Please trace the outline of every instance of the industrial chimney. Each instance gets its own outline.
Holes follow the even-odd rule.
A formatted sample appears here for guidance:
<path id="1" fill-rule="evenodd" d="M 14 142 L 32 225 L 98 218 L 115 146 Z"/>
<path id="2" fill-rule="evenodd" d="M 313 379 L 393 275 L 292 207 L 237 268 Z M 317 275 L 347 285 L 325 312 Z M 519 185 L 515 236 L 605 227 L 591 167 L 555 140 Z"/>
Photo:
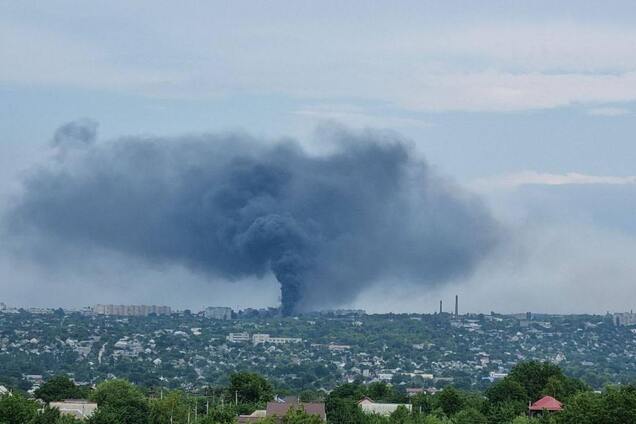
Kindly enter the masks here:
<path id="1" fill-rule="evenodd" d="M 455 317 L 458 317 L 459 316 L 458 305 L 458 295 L 456 295 L 455 298 Z"/>

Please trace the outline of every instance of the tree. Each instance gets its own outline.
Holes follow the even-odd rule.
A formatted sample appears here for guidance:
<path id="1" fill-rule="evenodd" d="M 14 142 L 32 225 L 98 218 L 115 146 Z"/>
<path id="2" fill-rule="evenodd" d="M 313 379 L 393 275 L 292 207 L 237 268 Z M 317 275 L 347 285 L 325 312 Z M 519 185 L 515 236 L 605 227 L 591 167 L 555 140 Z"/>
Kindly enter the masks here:
<path id="1" fill-rule="evenodd" d="M 98 385 L 92 397 L 98 403 L 98 408 L 95 414 L 90 419 L 90 424 L 147 424 L 149 421 L 149 406 L 143 394 L 134 386 L 125 380 L 117 379 L 104 382 Z"/>
<path id="2" fill-rule="evenodd" d="M 516 401 L 527 402 L 529 399 L 526 391 L 522 384 L 511 378 L 507 377 L 490 386 L 486 391 L 485 395 L 490 403 L 493 404 L 501 403 L 511 401 Z"/>
<path id="3" fill-rule="evenodd" d="M 431 398 L 432 396 L 426 393 L 419 393 L 411 398 L 411 402 L 414 411 L 419 413 L 428 414 L 432 411 L 433 407 Z"/>
<path id="4" fill-rule="evenodd" d="M 86 393 L 73 383 L 67 376 L 59 375 L 50 379 L 34 392 L 34 395 L 46 402 L 57 401 L 67 399 L 76 399 L 84 397 Z"/>
<path id="5" fill-rule="evenodd" d="M 0 397 L 0 423 L 5 424 L 24 424 L 29 422 L 36 416 L 38 407 L 37 403 L 26 398 L 19 394 L 15 394 L 11 395 L 5 395 Z"/>
<path id="6" fill-rule="evenodd" d="M 149 424 L 167 424 L 173 422 L 182 422 L 187 416 L 188 406 L 182 393 L 178 391 L 174 391 L 167 393 L 160 399 L 152 400 L 150 404 Z"/>
<path id="7" fill-rule="evenodd" d="M 455 424 L 488 424 L 488 420 L 482 413 L 477 410 L 473 408 L 467 408 L 460 411 L 454 416 L 454 420 Z"/>
<path id="8" fill-rule="evenodd" d="M 445 388 L 436 396 L 437 404 L 446 416 L 451 416 L 455 414 L 461 410 L 462 406 L 462 400 L 460 392 L 451 386 Z"/>
<path id="9" fill-rule="evenodd" d="M 230 384 L 227 390 L 227 395 L 228 401 L 233 402 L 237 399 L 239 403 L 256 404 L 263 404 L 273 399 L 273 389 L 270 383 L 263 377 L 255 373 L 243 372 L 230 375 Z"/>
<path id="10" fill-rule="evenodd" d="M 393 390 L 387 383 L 383 382 L 375 382 L 368 385 L 367 392 L 368 396 L 375 401 L 387 401 L 392 399 L 393 395 Z"/>
<path id="11" fill-rule="evenodd" d="M 559 421 L 564 424 L 596 424 L 601 423 L 602 405 L 602 396 L 591 392 L 583 392 L 572 397 L 566 405 L 564 409 L 559 415 Z"/>
<path id="12" fill-rule="evenodd" d="M 353 399 L 333 397 L 330 394 L 327 399 L 326 403 L 327 421 L 332 424 L 350 424 L 365 423 L 368 421 L 365 414 Z"/>
<path id="13" fill-rule="evenodd" d="M 528 404 L 523 401 L 507 401 L 494 404 L 489 403 L 485 405 L 484 412 L 486 413 L 489 423 L 494 424 L 508 424 L 517 416 L 527 413 Z"/>
<path id="14" fill-rule="evenodd" d="M 314 414 L 310 414 L 306 413 L 303 409 L 299 408 L 290 408 L 286 415 L 282 419 L 283 424 L 322 424 L 322 421 L 320 417 Z"/>
<path id="15" fill-rule="evenodd" d="M 607 424 L 619 424 L 636 423 L 636 386 L 630 386 L 612 387 L 606 389 L 602 396 L 602 420 L 598 423 Z"/>
<path id="16" fill-rule="evenodd" d="M 227 406 L 223 408 L 215 408 L 211 409 L 202 424 L 209 422 L 211 424 L 231 424 L 235 423 L 237 414 L 234 408 L 228 407 Z"/>
<path id="17" fill-rule="evenodd" d="M 622 386 L 620 387 L 609 387 L 600 395 L 589 392 L 581 392 L 573 396 L 566 405 L 563 412 L 557 415 L 559 424 L 624 424 L 636 422 L 636 387 L 632 386 Z"/>
<path id="18" fill-rule="evenodd" d="M 60 412 L 57 408 L 53 408 L 46 406 L 43 410 L 39 411 L 35 417 L 28 424 L 56 424 L 60 417 Z"/>
<path id="19" fill-rule="evenodd" d="M 580 380 L 563 375 L 561 376 L 553 376 L 549 378 L 543 390 L 543 394 L 551 396 L 561 400 L 564 400 L 579 392 L 589 390 L 588 386 Z"/>
<path id="20" fill-rule="evenodd" d="M 519 416 L 515 418 L 514 418 L 511 423 L 514 424 L 530 424 L 537 423 L 537 420 L 530 418 L 526 416 Z"/>
<path id="21" fill-rule="evenodd" d="M 406 424 L 410 422 L 410 414 L 406 407 L 401 404 L 396 410 L 392 412 L 389 418 L 389 424 Z"/>
<path id="22" fill-rule="evenodd" d="M 526 392 L 528 400 L 535 401 L 539 399 L 544 393 L 544 389 L 552 377 L 563 378 L 562 370 L 557 366 L 553 364 L 545 362 L 530 361 L 517 364 L 511 371 L 508 377 L 512 380 L 517 382 L 522 385 Z"/>

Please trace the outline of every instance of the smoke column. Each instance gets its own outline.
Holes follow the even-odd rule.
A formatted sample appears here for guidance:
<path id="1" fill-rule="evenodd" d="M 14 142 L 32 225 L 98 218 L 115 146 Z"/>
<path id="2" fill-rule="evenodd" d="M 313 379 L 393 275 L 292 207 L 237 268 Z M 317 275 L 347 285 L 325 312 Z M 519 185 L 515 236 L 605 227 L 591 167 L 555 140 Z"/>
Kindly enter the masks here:
<path id="1" fill-rule="evenodd" d="M 480 200 L 434 174 L 423 160 L 416 158 L 406 142 L 393 133 L 369 131 L 351 132 L 338 127 L 318 134 L 334 148 L 329 154 L 310 155 L 294 141 L 268 142 L 239 134 L 204 135 L 175 138 L 133 137 L 97 143 L 95 122 L 79 121 L 62 126 L 56 133 L 51 147 L 56 153 L 49 162 L 29 173 L 23 184 L 23 193 L 4 220 L 9 234 L 30 242 L 32 252 L 44 246 L 63 246 L 81 250 L 97 247 L 108 249 L 151 263 L 183 264 L 198 273 L 233 280 L 273 273 L 281 285 L 282 311 L 287 314 L 347 303 L 366 287 L 381 280 L 415 282 L 424 286 L 438 284 L 467 275 L 499 241 L 500 229 Z M 46 254 L 55 257 L 55 248 Z"/>

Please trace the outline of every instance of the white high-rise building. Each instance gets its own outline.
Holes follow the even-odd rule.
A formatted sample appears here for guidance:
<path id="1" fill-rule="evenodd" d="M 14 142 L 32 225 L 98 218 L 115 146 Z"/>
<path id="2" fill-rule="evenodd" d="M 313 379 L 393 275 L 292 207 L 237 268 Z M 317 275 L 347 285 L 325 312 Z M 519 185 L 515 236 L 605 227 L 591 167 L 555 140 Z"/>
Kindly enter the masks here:
<path id="1" fill-rule="evenodd" d="M 147 305 L 130 305 L 96 304 L 93 309 L 93 313 L 100 315 L 123 316 L 147 316 L 151 314 L 162 315 L 167 315 L 171 314 L 171 309 L 169 306 Z"/>
<path id="2" fill-rule="evenodd" d="M 206 318 L 222 320 L 228 320 L 232 319 L 232 309 L 229 307 L 207 307 L 204 312 Z"/>

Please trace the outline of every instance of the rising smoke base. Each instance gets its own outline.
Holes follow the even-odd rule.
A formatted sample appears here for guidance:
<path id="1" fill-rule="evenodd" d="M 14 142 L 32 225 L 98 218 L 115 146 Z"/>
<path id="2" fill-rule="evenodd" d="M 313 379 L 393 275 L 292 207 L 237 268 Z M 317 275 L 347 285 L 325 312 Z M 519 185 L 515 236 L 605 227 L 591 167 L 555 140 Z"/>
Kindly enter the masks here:
<path id="1" fill-rule="evenodd" d="M 237 134 L 191 136 L 178 138 L 134 137 L 96 144 L 96 124 L 90 121 L 77 121 L 61 127 L 54 136 L 55 160 L 31 173 L 24 183 L 23 194 L 8 216 L 9 231 L 40 246 L 72 246 L 77 249 L 106 248 L 153 263 L 183 264 L 194 271 L 233 280 L 273 273 L 281 285 L 282 313 L 287 314 L 347 303 L 368 286 L 379 280 L 406 281 L 432 286 L 468 274 L 499 240 L 498 226 L 479 200 L 433 174 L 425 162 L 415 158 L 407 145 L 395 134 L 371 131 L 355 133 L 336 127 L 320 134 L 336 149 L 327 155 L 309 155 L 294 141 L 270 143 Z"/>

